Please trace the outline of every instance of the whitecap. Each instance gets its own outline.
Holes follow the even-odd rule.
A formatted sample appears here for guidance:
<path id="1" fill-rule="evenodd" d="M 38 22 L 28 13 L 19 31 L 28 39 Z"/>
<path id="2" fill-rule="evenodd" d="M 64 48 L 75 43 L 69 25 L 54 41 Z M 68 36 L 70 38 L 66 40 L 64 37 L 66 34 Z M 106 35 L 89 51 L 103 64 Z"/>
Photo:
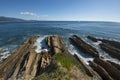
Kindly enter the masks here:
<path id="1" fill-rule="evenodd" d="M 47 44 L 46 45 L 45 37 L 47 36 L 42 36 L 44 37 L 39 37 L 36 41 L 34 45 L 35 47 L 36 45 L 36 51 L 35 49 L 36 53 L 39 53 L 44 50 L 47 51 L 49 51 L 50 50 Z"/>
<path id="2" fill-rule="evenodd" d="M 74 47 L 76 46 L 74 46 L 71 44 L 70 44 L 68 49 L 71 54 L 74 55 L 75 54 L 80 58 L 88 65 L 89 65 L 88 61 L 93 61 L 94 58 L 93 57 L 82 52 L 81 52 Z"/>
<path id="3" fill-rule="evenodd" d="M 7 48 L 2 50 L 4 52 L 1 53 L 0 62 L 7 58 L 9 55 L 10 57 L 10 52 Z"/>
<path id="4" fill-rule="evenodd" d="M 98 41 L 93 43 L 94 45 L 98 45 L 102 43 L 102 41 Z"/>

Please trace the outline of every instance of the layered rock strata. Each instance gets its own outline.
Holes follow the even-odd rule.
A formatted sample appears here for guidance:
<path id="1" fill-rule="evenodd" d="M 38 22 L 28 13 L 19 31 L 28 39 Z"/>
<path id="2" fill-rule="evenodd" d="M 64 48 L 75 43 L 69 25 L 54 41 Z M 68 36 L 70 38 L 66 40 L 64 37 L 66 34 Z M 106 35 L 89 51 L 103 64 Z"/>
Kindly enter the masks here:
<path id="1" fill-rule="evenodd" d="M 90 64 L 91 67 L 101 76 L 103 80 L 113 80 L 113 78 L 109 75 L 107 71 L 99 65 L 91 61 Z"/>
<path id="2" fill-rule="evenodd" d="M 46 40 L 47 44 L 51 50 L 51 51 L 53 54 L 52 55 L 59 53 L 65 52 L 63 53 L 68 53 L 68 51 L 65 45 L 63 38 L 57 35 L 52 35 L 54 36 L 50 36 L 46 37 Z"/>
<path id="3" fill-rule="evenodd" d="M 70 36 L 70 39 L 72 42 L 73 43 L 77 46 L 78 46 L 78 48 L 86 53 L 87 53 L 95 57 L 98 57 L 99 56 L 97 50 L 90 45 L 83 41 L 82 39 L 75 35 L 74 34 L 71 38 Z"/>
<path id="4" fill-rule="evenodd" d="M 5 61 L 0 64 L 0 80 L 4 80 L 8 79 L 13 80 L 19 79 L 24 80 L 30 80 L 34 78 L 34 77 L 48 66 L 50 65 L 51 61 L 51 57 L 48 52 L 44 51 L 43 51 L 40 53 L 39 54 L 35 52 L 36 47 L 33 46 L 35 42 L 38 37 L 36 36 L 30 38 L 22 44 L 13 54 L 12 52 L 12 55 L 8 57 Z"/>
<path id="5" fill-rule="evenodd" d="M 103 39 L 99 39 L 91 36 L 87 36 L 87 38 L 93 41 L 93 42 L 102 41 L 102 42 L 112 46 L 116 48 L 120 49 L 120 42 L 114 41 Z"/>
<path id="6" fill-rule="evenodd" d="M 87 36 L 87 38 L 95 42 L 99 41 L 103 42 L 99 44 L 100 48 L 109 54 L 111 57 L 116 58 L 120 60 L 120 42 L 112 41 L 104 39 L 98 39 L 91 36 Z"/>
<path id="7" fill-rule="evenodd" d="M 120 70 L 120 65 L 110 61 L 107 61 L 110 63 L 119 70 Z"/>
<path id="8" fill-rule="evenodd" d="M 84 68 L 84 69 L 89 76 L 93 77 L 93 79 L 98 80 L 102 80 L 102 79 L 92 68 L 88 65 L 80 58 L 76 55 L 74 55 L 75 57 L 80 63 Z"/>
<path id="9" fill-rule="evenodd" d="M 109 75 L 114 79 L 116 80 L 120 80 L 120 71 L 115 67 L 108 62 L 100 58 L 95 58 L 94 61 L 96 63 L 106 70 Z"/>
<path id="10" fill-rule="evenodd" d="M 75 54 L 76 60 L 77 58 L 80 63 L 81 64 L 85 67 L 84 68 L 89 76 L 97 76 L 99 78 L 98 76 L 101 76 L 103 80 L 119 80 L 120 73 L 119 68 L 120 68 L 119 65 L 109 61 L 103 60 L 104 59 L 97 57 L 99 56 L 94 56 L 95 60 L 94 58 L 94 61 L 89 61 L 89 65 L 86 65 L 83 60 L 76 55 Z M 104 43 L 104 48 L 108 51 L 113 52 L 110 54 L 117 56 L 119 59 L 119 49 L 117 47 L 119 46 L 115 47 L 112 47 L 112 43 L 113 43 L 115 42 L 109 41 L 107 43 L 107 40 L 96 39 L 96 38 L 88 36 L 88 38 L 95 42 L 101 41 L 103 43 L 100 43 L 100 48 Z M 87 46 L 89 44 L 85 43 L 82 39 L 81 40 L 78 36 L 74 35 L 70 38 L 74 44 L 81 50 L 87 53 L 90 53 L 90 51 L 88 51 L 92 48 Z M 93 52 L 92 50 L 91 55 L 93 55 L 92 53 L 96 52 L 94 50 L 96 49 L 93 49 Z M 114 43 L 116 44 L 116 42 Z"/>

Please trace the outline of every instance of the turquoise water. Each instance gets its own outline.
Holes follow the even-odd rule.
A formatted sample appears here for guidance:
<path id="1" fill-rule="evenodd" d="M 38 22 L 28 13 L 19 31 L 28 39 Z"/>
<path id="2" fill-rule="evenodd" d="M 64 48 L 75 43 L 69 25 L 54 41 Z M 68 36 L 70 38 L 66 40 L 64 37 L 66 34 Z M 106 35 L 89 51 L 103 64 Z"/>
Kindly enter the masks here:
<path id="1" fill-rule="evenodd" d="M 73 21 L 75 22 L 69 21 L 70 22 L 64 21 L 41 21 L 39 22 L 1 22 L 0 25 L 0 47 L 1 51 L 3 49 L 10 52 L 14 50 L 24 41 L 29 37 L 33 35 L 38 35 L 42 37 L 45 35 L 49 35 L 56 34 L 60 35 L 64 38 L 67 45 L 69 47 L 70 43 L 69 45 L 68 38 L 73 34 L 77 34 L 79 36 L 84 38 L 84 36 L 89 35 L 101 38 L 110 39 L 120 41 L 120 23 L 110 22 L 88 22 L 90 21 L 84 22 L 86 21 L 82 22 Z"/>

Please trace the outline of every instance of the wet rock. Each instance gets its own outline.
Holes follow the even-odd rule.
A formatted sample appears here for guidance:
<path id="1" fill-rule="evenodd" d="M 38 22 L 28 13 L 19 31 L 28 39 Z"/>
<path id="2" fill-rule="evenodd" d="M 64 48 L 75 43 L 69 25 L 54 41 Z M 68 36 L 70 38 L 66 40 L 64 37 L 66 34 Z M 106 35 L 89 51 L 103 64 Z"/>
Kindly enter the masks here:
<path id="1" fill-rule="evenodd" d="M 105 69 L 112 78 L 116 80 L 120 80 L 120 71 L 116 68 L 113 66 L 108 62 L 99 58 L 95 58 L 94 61 L 96 63 Z"/>
<path id="2" fill-rule="evenodd" d="M 108 53 L 111 57 L 116 58 L 120 60 L 120 42 L 112 41 L 104 39 L 98 39 L 91 36 L 87 36 L 87 38 L 95 42 L 100 41 L 101 41 L 103 42 L 99 44 L 101 49 Z"/>
<path id="3" fill-rule="evenodd" d="M 106 44 L 116 48 L 120 49 L 120 42 L 109 40 L 104 39 L 100 39 L 90 36 L 88 36 L 86 37 L 94 42 L 101 41 Z"/>
<path id="4" fill-rule="evenodd" d="M 97 42 L 99 40 L 91 36 L 88 36 L 86 37 L 94 42 Z"/>
<path id="5" fill-rule="evenodd" d="M 85 52 L 90 54 L 91 55 L 95 57 L 98 57 L 99 56 L 97 50 L 90 45 L 85 42 L 77 36 L 76 35 L 72 35 L 74 36 L 70 37 L 70 40 L 77 46 L 78 46 L 79 49 Z"/>
<path id="6" fill-rule="evenodd" d="M 103 80 L 113 80 L 111 76 L 108 74 L 106 70 L 99 65 L 93 62 L 90 62 L 90 66 L 101 76 Z"/>
<path id="7" fill-rule="evenodd" d="M 114 58 L 116 58 L 120 60 L 120 50 L 110 46 L 104 43 L 101 43 L 100 45 L 101 49 L 108 53 L 108 54 Z"/>
<path id="8" fill-rule="evenodd" d="M 102 80 L 102 79 L 92 68 L 88 65 L 80 58 L 75 54 L 74 56 L 80 63 L 84 68 L 86 72 L 89 76 L 93 77 L 93 79 L 98 80 Z"/>
<path id="9" fill-rule="evenodd" d="M 120 49 L 120 42 L 108 40 L 103 39 L 101 40 L 104 44 L 105 43 L 113 47 Z"/>
<path id="10" fill-rule="evenodd" d="M 110 61 L 107 61 L 110 63 L 120 71 L 120 65 Z"/>

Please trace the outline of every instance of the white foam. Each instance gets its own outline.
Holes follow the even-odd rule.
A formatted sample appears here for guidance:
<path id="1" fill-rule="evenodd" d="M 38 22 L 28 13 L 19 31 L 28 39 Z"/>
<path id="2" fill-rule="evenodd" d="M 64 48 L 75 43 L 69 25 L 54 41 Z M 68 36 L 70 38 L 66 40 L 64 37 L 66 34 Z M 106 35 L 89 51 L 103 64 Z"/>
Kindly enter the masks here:
<path id="1" fill-rule="evenodd" d="M 39 53 L 44 50 L 47 51 L 49 51 L 50 50 L 48 46 L 46 45 L 45 38 L 47 36 L 42 36 L 44 37 L 39 37 L 36 41 L 34 45 L 35 46 L 37 47 L 35 51 L 37 52 L 35 53 Z"/>
<path id="2" fill-rule="evenodd" d="M 89 64 L 88 61 L 93 61 L 93 57 L 91 57 L 83 53 L 78 51 L 71 43 L 68 50 L 69 50 L 69 51 L 72 55 L 76 54 L 77 56 L 83 60 L 84 60 L 84 62 L 88 65 Z M 84 55 L 83 56 L 83 54 L 84 54 Z"/>
<path id="3" fill-rule="evenodd" d="M 102 41 L 96 41 L 98 42 L 94 42 L 93 44 L 98 45 L 102 43 Z"/>
<path id="4" fill-rule="evenodd" d="M 115 63 L 120 65 L 120 61 L 117 59 L 112 57 L 107 53 L 103 51 L 98 53 L 100 54 L 99 55 L 103 57 L 105 61 L 106 60 L 107 60 Z"/>
<path id="5" fill-rule="evenodd" d="M 5 49 L 5 51 L 3 51 L 2 56 L 0 58 L 0 62 L 7 58 L 7 57 L 11 55 L 9 53 L 11 52 Z"/>
<path id="6" fill-rule="evenodd" d="M 120 61 L 119 60 L 112 57 L 107 53 L 101 49 L 99 45 L 101 42 L 102 41 L 98 42 L 94 42 L 92 43 L 97 50 L 99 55 L 105 59 L 106 60 L 108 60 L 115 63 L 120 65 Z"/>

